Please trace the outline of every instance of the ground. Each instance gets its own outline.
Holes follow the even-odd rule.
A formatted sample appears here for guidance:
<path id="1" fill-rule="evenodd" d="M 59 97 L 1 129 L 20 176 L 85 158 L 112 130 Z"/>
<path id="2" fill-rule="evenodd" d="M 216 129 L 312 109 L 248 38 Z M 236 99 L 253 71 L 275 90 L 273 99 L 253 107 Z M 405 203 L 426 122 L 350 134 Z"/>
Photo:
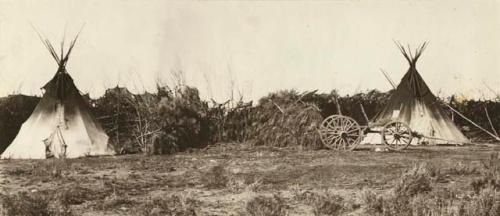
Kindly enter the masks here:
<path id="1" fill-rule="evenodd" d="M 363 191 L 367 190 L 382 193 L 393 188 L 403 172 L 421 162 L 426 162 L 442 170 L 456 170 L 464 164 L 468 167 L 477 166 L 493 152 L 498 152 L 500 148 L 494 145 L 411 147 L 401 152 L 375 152 L 373 147 L 362 147 L 355 151 L 347 152 L 340 152 L 329 150 L 299 150 L 292 148 L 257 147 L 246 144 L 226 143 L 170 155 L 151 156 L 137 155 L 130 155 L 59 160 L 55 159 L 43 160 L 5 160 L 0 162 L 0 193 L 7 195 L 23 192 L 49 197 L 59 193 L 67 201 L 69 210 L 75 215 L 154 215 L 166 210 L 180 212 L 189 210 L 197 215 L 252 215 L 252 209 L 260 204 L 254 198 L 260 196 L 275 198 L 267 200 L 274 206 L 279 205 L 285 209 L 288 215 L 313 215 L 321 207 L 303 198 L 308 194 L 329 194 L 344 201 L 349 206 L 340 211 L 342 215 L 365 215 L 361 198 Z M 456 174 L 456 172 L 445 172 L 444 178 L 434 184 L 438 186 L 451 187 L 465 192 L 471 190 L 470 183 L 475 177 L 474 172 Z"/>

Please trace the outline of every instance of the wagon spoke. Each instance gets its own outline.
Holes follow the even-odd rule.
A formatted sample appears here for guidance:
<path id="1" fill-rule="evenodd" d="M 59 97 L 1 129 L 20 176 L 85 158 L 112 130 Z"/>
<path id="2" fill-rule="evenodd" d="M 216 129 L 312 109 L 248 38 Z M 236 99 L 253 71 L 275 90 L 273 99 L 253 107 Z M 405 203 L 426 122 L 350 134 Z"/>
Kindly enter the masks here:
<path id="1" fill-rule="evenodd" d="M 352 129 L 346 132 L 346 133 L 350 133 L 359 131 L 359 129 L 357 128 L 353 128 L 355 129 Z"/>

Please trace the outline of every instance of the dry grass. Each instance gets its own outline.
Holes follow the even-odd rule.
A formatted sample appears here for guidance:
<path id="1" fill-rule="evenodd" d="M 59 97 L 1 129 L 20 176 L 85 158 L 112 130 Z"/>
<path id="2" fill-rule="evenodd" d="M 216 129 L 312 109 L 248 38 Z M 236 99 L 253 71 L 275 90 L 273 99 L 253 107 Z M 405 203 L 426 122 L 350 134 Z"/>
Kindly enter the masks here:
<path id="1" fill-rule="evenodd" d="M 138 207 L 137 212 L 139 215 L 150 216 L 175 215 L 176 216 L 196 216 L 196 209 L 200 202 L 191 198 L 176 196 L 169 196 L 162 198 L 155 198 L 147 201 Z"/>
<path id="2" fill-rule="evenodd" d="M 0 186 L 7 201 L 2 211 L 18 212 L 17 215 L 68 215 L 148 215 L 353 215 L 448 215 L 459 216 L 494 215 L 498 208 L 498 160 L 496 156 L 490 157 L 491 149 L 475 147 L 414 147 L 404 152 L 376 153 L 371 151 L 335 152 L 326 150 L 308 151 L 298 151 L 292 148 L 257 147 L 246 144 L 220 144 L 206 149 L 169 155 L 145 157 L 141 155 L 68 159 L 64 162 L 56 160 L 16 160 L 0 161 Z M 34 209 L 31 213 L 27 209 Z"/>
<path id="3" fill-rule="evenodd" d="M 69 216 L 73 215 L 73 214 L 68 204 L 65 200 L 59 199 L 56 195 L 55 200 L 53 195 L 49 194 L 37 193 L 30 194 L 26 193 L 18 193 L 20 194 L 8 195 L 2 195 L 1 200 L 1 204 L 0 215 L 13 216 Z"/>
<path id="4" fill-rule="evenodd" d="M 461 191 L 456 188 L 434 188 L 437 184 L 436 180 L 440 179 L 439 171 L 425 163 L 418 164 L 402 174 L 394 188 L 390 193 L 382 194 L 377 194 L 369 190 L 362 192 L 362 200 L 364 201 L 365 213 L 372 215 L 422 215 L 463 216 L 500 216 L 500 191 L 498 185 L 500 181 L 499 169 L 497 156 L 491 156 L 490 159 L 483 161 L 484 167 L 480 172 L 475 169 L 470 169 L 468 165 L 459 165 L 460 169 L 456 169 L 458 166 L 446 170 L 455 170 L 454 175 L 469 175 L 472 173 L 478 173 L 479 177 L 471 181 L 469 190 Z"/>
<path id="5" fill-rule="evenodd" d="M 201 178 L 201 181 L 204 186 L 210 189 L 216 189 L 225 188 L 229 181 L 228 174 L 228 173 L 225 168 L 225 166 L 221 164 L 222 165 L 217 165 L 210 168 L 208 172 L 204 173 Z"/>
<path id="6" fill-rule="evenodd" d="M 342 197 L 332 192 L 327 190 L 321 193 L 320 193 L 307 190 L 303 191 L 294 191 L 294 199 L 301 203 L 303 203 L 312 207 L 312 213 L 316 216 L 339 215 L 352 211 L 359 208 L 359 204 L 355 203 L 352 200 L 348 201 Z"/>
<path id="7" fill-rule="evenodd" d="M 287 215 L 287 210 L 288 206 L 284 203 L 286 202 L 284 198 L 277 194 L 272 195 L 271 197 L 267 196 L 258 196 L 254 198 L 247 202 L 246 207 L 246 212 L 251 216 L 283 216 Z"/>
<path id="8" fill-rule="evenodd" d="M 431 178 L 432 178 L 437 176 L 436 171 L 434 168 L 426 163 L 422 163 L 414 166 L 410 169 L 404 172 L 399 179 L 394 189 L 395 195 L 399 197 L 403 196 L 404 197 L 410 197 L 422 193 L 428 192 L 432 190 L 431 183 Z"/>

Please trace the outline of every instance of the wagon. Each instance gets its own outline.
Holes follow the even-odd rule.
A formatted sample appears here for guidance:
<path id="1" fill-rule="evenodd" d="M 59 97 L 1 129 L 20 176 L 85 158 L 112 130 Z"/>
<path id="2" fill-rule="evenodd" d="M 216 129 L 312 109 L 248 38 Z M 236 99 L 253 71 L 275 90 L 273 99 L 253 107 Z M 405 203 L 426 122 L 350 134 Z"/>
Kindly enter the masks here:
<path id="1" fill-rule="evenodd" d="M 352 118 L 344 115 L 332 115 L 324 119 L 319 128 L 319 132 L 321 140 L 326 147 L 337 150 L 353 150 L 363 139 L 368 133 L 377 133 L 381 135 L 381 142 L 386 145 L 388 149 L 397 151 L 406 149 L 409 145 L 414 137 L 421 137 L 418 133 L 412 131 L 408 124 L 400 121 L 392 121 L 385 123 L 362 126 Z M 374 130 L 375 127 L 382 129 L 379 130 Z"/>

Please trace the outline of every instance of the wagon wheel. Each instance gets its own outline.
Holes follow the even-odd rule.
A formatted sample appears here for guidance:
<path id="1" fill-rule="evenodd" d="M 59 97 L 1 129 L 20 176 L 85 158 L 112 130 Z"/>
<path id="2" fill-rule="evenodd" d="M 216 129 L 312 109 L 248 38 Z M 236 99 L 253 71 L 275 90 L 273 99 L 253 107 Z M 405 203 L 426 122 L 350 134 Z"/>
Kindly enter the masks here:
<path id="1" fill-rule="evenodd" d="M 361 141 L 363 134 L 362 130 L 358 123 L 353 119 L 349 117 L 340 115 L 333 115 L 326 118 L 321 124 L 319 129 L 320 137 L 322 141 L 325 146 L 331 149 L 338 150 L 353 150 Z"/>
<path id="2" fill-rule="evenodd" d="M 384 143 L 389 149 L 398 151 L 406 149 L 411 142 L 413 138 L 413 136 L 410 127 L 405 123 L 397 121 L 392 121 L 387 124 L 383 127 L 381 135 L 382 137 L 382 143 Z"/>

